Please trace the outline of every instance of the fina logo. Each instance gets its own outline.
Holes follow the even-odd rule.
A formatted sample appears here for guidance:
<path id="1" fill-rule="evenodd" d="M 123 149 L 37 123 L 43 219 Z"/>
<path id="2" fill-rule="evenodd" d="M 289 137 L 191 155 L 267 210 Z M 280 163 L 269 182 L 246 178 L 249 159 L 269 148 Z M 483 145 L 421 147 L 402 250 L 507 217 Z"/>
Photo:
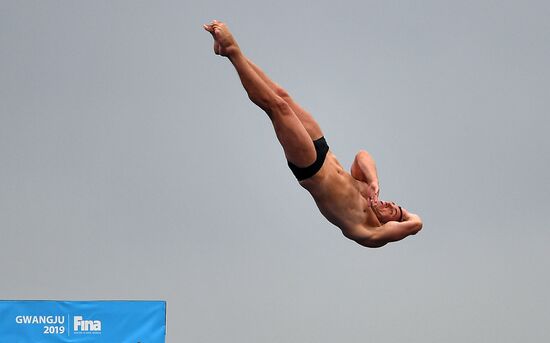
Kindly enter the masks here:
<path id="1" fill-rule="evenodd" d="M 83 320 L 83 316 L 75 316 L 74 319 L 74 332 L 77 333 L 83 332 L 90 333 L 101 333 L 101 321 L 97 320 Z"/>

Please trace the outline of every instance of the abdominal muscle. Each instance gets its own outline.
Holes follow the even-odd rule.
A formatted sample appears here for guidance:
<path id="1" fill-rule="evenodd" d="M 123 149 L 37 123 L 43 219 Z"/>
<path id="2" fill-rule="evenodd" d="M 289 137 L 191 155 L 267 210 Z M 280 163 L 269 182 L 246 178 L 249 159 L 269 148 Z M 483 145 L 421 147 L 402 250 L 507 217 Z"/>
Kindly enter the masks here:
<path id="1" fill-rule="evenodd" d="M 381 225 L 366 200 L 359 191 L 359 181 L 355 179 L 348 173 L 344 170 L 333 153 L 329 151 L 322 167 L 314 176 L 300 182 L 303 187 L 308 190 L 314 199 L 321 213 L 332 223 L 340 228 L 344 235 L 351 235 L 353 232 L 362 228 L 377 227 Z"/>

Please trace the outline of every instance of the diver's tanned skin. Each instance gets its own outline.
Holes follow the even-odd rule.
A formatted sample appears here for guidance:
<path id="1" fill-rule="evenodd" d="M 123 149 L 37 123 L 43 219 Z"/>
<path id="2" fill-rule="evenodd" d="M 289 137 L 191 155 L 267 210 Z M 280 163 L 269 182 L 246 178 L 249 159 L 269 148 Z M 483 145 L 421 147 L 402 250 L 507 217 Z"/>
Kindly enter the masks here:
<path id="1" fill-rule="evenodd" d="M 386 202 L 378 200 L 379 190 L 378 179 L 375 162 L 368 152 L 362 150 L 356 155 L 349 174 L 340 164 L 333 153 L 329 151 L 321 168 L 315 175 L 299 182 L 302 187 L 309 191 L 322 214 L 332 223 L 341 229 L 344 236 L 366 247 L 380 247 L 390 242 L 400 240 L 421 230 L 422 222 L 419 216 L 399 207 L 391 202 Z M 214 52 L 229 59 L 235 68 L 250 100 L 266 112 L 272 123 L 277 137 L 288 161 L 299 167 L 306 167 L 313 164 L 317 156 L 313 141 L 323 137 L 321 129 L 310 113 L 298 105 L 282 87 L 270 80 L 265 73 L 245 56 L 225 23 L 214 20 L 211 24 L 204 25 L 204 29 L 211 33 L 214 39 Z"/>

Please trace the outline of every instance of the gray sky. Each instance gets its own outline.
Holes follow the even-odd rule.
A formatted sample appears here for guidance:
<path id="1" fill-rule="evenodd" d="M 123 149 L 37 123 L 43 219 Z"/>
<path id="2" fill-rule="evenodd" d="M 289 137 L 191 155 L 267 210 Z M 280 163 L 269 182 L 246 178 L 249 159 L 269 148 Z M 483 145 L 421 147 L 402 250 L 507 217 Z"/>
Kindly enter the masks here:
<path id="1" fill-rule="evenodd" d="M 239 1 L 5 1 L 0 4 L 0 292 L 3 299 L 164 299 L 168 301 L 168 342 L 541 342 L 550 336 L 550 289 L 549 210 L 550 100 L 550 5 L 544 1 L 357 1 L 353 2 Z M 265 114 L 250 103 L 229 61 L 213 55 L 211 37 L 200 26 L 214 18 L 228 22 L 244 52 L 318 118 L 333 152 L 347 168 L 360 148 L 369 150 L 377 160 L 382 198 L 396 201 L 424 217 L 424 230 L 418 235 L 373 251 L 347 240 L 321 216 L 308 193 L 300 188 L 291 174 Z"/>

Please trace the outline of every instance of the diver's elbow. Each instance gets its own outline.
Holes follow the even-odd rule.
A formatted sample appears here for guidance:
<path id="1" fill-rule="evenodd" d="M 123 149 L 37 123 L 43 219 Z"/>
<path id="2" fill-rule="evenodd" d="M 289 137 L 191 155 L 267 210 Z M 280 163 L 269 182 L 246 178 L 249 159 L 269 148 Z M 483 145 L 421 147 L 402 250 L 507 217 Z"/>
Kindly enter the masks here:
<path id="1" fill-rule="evenodd" d="M 412 230 L 412 235 L 416 235 L 418 232 L 422 230 L 423 226 L 423 223 L 420 219 L 414 226 Z"/>

